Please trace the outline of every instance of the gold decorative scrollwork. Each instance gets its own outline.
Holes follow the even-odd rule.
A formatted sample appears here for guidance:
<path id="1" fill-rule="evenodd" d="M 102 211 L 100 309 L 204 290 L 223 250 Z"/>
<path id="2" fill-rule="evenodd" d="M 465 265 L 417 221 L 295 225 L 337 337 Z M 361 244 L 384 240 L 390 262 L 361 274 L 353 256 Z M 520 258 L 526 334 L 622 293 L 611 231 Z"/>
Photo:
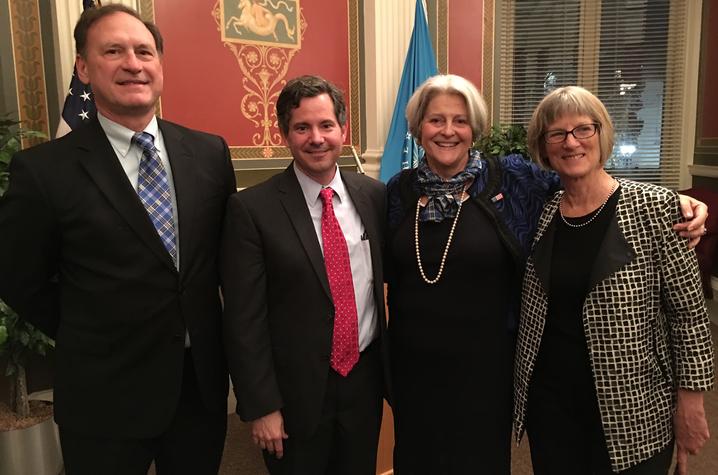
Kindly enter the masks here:
<path id="1" fill-rule="evenodd" d="M 229 43 L 227 45 L 237 58 L 241 70 L 243 74 L 242 85 L 246 92 L 241 101 L 241 110 L 244 116 L 264 131 L 252 134 L 252 144 L 256 146 L 276 146 L 281 144 L 281 136 L 276 132 L 272 133 L 271 127 L 276 125 L 276 113 L 273 108 L 279 93 L 286 82 L 284 78 L 295 50 L 286 50 L 281 48 L 253 45 L 243 45 L 239 46 Z"/>
<path id="2" fill-rule="evenodd" d="M 47 108 L 43 56 L 41 39 L 39 9 L 37 2 L 30 0 L 11 0 L 9 4 L 11 24 L 12 41 L 14 52 L 14 65 L 17 83 L 18 103 L 18 116 L 24 128 L 41 131 L 49 136 L 48 112 Z M 23 139 L 23 146 L 29 146 L 34 142 Z"/>
<path id="3" fill-rule="evenodd" d="M 149 21 L 155 23 L 154 12 L 154 0 L 138 0 L 138 10 L 143 20 Z"/>
<path id="4" fill-rule="evenodd" d="M 281 135 L 276 131 L 277 123 L 275 107 L 276 99 L 286 83 L 285 78 L 292 58 L 298 49 L 294 47 L 283 47 L 279 44 L 274 43 L 256 44 L 256 42 L 246 43 L 234 39 L 230 41 L 224 41 L 225 46 L 233 53 L 237 60 L 243 76 L 241 82 L 245 93 L 241 100 L 240 109 L 244 117 L 251 121 L 260 131 L 252 135 L 252 145 L 262 148 L 262 155 L 267 159 L 274 155 L 274 147 L 280 146 L 282 142 Z M 212 12 L 220 31 L 224 30 L 220 1 L 218 0 Z M 299 36 L 303 37 L 307 24 L 300 11 L 300 21 Z"/>

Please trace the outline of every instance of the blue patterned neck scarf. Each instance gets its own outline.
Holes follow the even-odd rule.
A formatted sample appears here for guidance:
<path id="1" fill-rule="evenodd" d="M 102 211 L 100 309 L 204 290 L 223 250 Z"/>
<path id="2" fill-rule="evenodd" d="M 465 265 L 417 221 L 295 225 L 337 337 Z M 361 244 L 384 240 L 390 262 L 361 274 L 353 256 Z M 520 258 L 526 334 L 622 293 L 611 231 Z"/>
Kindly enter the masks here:
<path id="1" fill-rule="evenodd" d="M 455 217 L 458 210 L 459 201 L 462 193 L 470 182 L 475 179 L 481 169 L 480 154 L 476 152 L 471 152 L 465 169 L 448 180 L 444 180 L 430 169 L 425 158 L 421 163 L 417 170 L 418 183 L 421 194 L 428 197 L 428 201 L 420 212 L 420 221 L 424 222 L 429 221 L 440 222 L 445 219 Z"/>

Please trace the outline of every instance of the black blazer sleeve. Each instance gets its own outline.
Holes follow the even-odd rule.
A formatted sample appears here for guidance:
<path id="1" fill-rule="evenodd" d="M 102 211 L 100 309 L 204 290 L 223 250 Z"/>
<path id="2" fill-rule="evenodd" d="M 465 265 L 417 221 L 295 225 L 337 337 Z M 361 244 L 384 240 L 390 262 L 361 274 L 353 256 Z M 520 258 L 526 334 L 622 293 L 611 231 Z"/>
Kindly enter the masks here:
<path id="1" fill-rule="evenodd" d="M 230 197 L 228 201 L 221 253 L 221 277 L 224 289 L 234 294 L 225 299 L 223 323 L 223 337 L 237 400 L 237 412 L 242 420 L 250 421 L 280 409 L 283 404 L 273 359 L 267 298 L 267 276 L 264 258 L 264 243 L 253 217 L 242 199 L 242 192 Z"/>
<path id="2" fill-rule="evenodd" d="M 10 171 L 11 179 L 8 191 L 0 200 L 0 260 L 2 267 L 0 274 L 0 297 L 22 317 L 53 338 L 58 326 L 59 294 L 56 276 L 59 250 L 59 239 L 51 209 L 37 176 L 35 167 L 38 157 L 26 152 L 17 154 L 11 163 Z"/>

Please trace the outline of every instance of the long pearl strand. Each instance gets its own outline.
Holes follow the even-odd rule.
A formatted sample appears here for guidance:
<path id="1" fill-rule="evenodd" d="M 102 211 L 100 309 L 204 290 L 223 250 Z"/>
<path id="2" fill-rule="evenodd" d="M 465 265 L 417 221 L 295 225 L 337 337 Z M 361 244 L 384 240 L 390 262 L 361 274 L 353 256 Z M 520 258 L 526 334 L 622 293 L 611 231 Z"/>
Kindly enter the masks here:
<path id="1" fill-rule="evenodd" d="M 421 277 L 426 283 L 432 285 L 438 282 L 442 275 L 444 268 L 449 248 L 452 241 L 455 230 L 461 210 L 464 198 L 465 191 L 462 191 L 459 201 L 457 212 L 451 227 L 447 242 L 441 260 L 438 273 L 434 279 L 429 279 L 426 275 L 423 267 L 420 253 L 419 238 L 419 217 L 421 205 L 421 198 L 418 200 L 415 217 L 415 230 L 414 234 L 415 240 L 415 248 L 418 266 Z"/>

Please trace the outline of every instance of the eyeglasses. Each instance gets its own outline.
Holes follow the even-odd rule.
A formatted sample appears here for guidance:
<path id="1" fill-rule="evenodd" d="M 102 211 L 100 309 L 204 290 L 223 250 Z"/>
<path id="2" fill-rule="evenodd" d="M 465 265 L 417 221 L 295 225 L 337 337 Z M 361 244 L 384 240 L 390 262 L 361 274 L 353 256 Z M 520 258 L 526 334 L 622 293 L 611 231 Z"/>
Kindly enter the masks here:
<path id="1" fill-rule="evenodd" d="M 573 135 L 574 138 L 578 140 L 584 140 L 594 136 L 599 129 L 599 124 L 595 123 L 587 124 L 580 125 L 569 131 L 561 130 L 550 130 L 543 134 L 544 141 L 549 144 L 554 144 L 563 143 L 569 134 Z"/>

